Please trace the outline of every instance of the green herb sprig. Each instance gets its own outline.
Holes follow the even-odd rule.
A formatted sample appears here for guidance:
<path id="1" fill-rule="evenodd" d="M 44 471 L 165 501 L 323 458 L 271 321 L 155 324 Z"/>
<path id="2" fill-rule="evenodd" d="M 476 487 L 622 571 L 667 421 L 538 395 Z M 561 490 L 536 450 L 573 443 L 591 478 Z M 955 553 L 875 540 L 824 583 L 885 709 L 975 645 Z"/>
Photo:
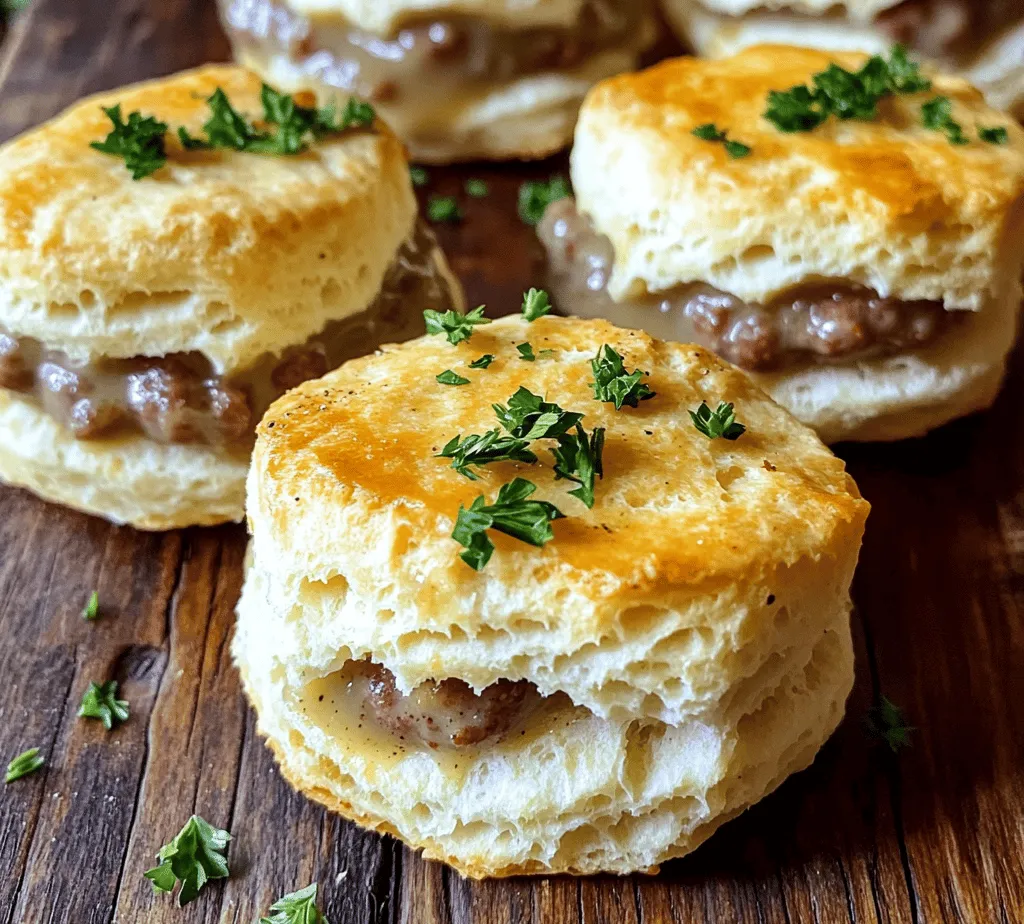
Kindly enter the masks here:
<path id="1" fill-rule="evenodd" d="M 122 158 L 133 179 L 137 181 L 152 174 L 166 163 L 165 135 L 169 125 L 152 117 L 143 115 L 139 112 L 130 113 L 126 122 L 122 117 L 121 108 L 119 104 L 102 110 L 114 125 L 104 140 L 91 142 L 90 147 L 103 153 Z"/>
<path id="2" fill-rule="evenodd" d="M 259 924 L 329 924 L 316 906 L 317 884 L 313 883 L 305 888 L 285 895 L 272 905 L 270 909 L 273 914 L 268 917 L 264 916 L 260 918 Z"/>
<path id="3" fill-rule="evenodd" d="M 486 198 L 489 194 L 489 186 L 484 180 L 477 178 L 470 178 L 465 181 L 464 186 L 465 193 L 472 198 Z"/>
<path id="4" fill-rule="evenodd" d="M 956 145 L 965 145 L 969 143 L 961 125 L 952 118 L 952 103 L 947 97 L 937 96 L 921 105 L 921 117 L 923 126 L 929 129 L 942 132 L 950 143 Z"/>
<path id="5" fill-rule="evenodd" d="M 485 496 L 478 496 L 468 508 L 460 506 L 452 538 L 466 549 L 459 556 L 471 567 L 478 571 L 485 566 L 493 554 L 494 546 L 486 531 L 492 529 L 539 548 L 554 538 L 551 522 L 564 516 L 552 503 L 528 499 L 536 490 L 536 485 L 522 478 L 517 478 L 500 487 L 494 504 L 487 505 Z"/>
<path id="6" fill-rule="evenodd" d="M 694 426 L 701 434 L 712 440 L 722 438 L 731 441 L 737 440 L 746 430 L 745 426 L 735 421 L 734 407 L 732 403 L 719 403 L 717 409 L 713 411 L 703 400 L 696 411 L 688 411 Z"/>
<path id="7" fill-rule="evenodd" d="M 97 591 L 93 590 L 81 614 L 82 618 L 88 621 L 95 621 L 99 615 L 99 600 Z"/>
<path id="8" fill-rule="evenodd" d="M 476 369 L 485 369 L 489 367 L 495 358 L 493 354 L 485 354 L 469 363 L 469 368 Z"/>
<path id="9" fill-rule="evenodd" d="M 556 480 L 564 478 L 577 483 L 581 486 L 568 492 L 583 502 L 590 509 L 594 504 L 594 490 L 595 476 L 603 478 L 602 458 L 605 435 L 605 428 L 595 428 L 589 438 L 581 424 L 576 423 L 575 433 L 568 433 L 558 436 L 558 446 L 552 450 L 555 462 L 554 468 Z"/>
<path id="10" fill-rule="evenodd" d="M 738 159 L 748 156 L 752 151 L 751 147 L 738 141 L 729 139 L 726 132 L 718 129 L 714 123 L 706 123 L 693 129 L 691 134 L 700 139 L 713 142 L 721 142 L 728 155 L 734 159 Z"/>
<path id="11" fill-rule="evenodd" d="M 478 480 L 478 476 L 472 468 L 503 461 L 514 461 L 533 463 L 537 461 L 537 456 L 528 448 L 529 444 L 527 440 L 502 435 L 500 430 L 494 429 L 481 434 L 469 434 L 463 438 L 457 435 L 447 443 L 437 457 L 452 459 L 452 469 L 470 480 Z"/>
<path id="12" fill-rule="evenodd" d="M 524 295 L 521 311 L 525 319 L 530 323 L 550 313 L 552 306 L 547 291 L 531 287 Z"/>
<path id="13" fill-rule="evenodd" d="M 876 118 L 878 101 L 893 94 L 910 94 L 929 90 L 932 83 L 921 75 L 917 64 L 909 59 L 903 46 L 895 45 L 888 60 L 876 55 L 868 59 L 858 71 L 851 72 L 834 63 L 812 77 L 812 86 L 798 85 L 784 91 L 769 91 L 764 117 L 782 132 L 809 132 L 833 115 L 840 119 L 870 120 Z"/>
<path id="14" fill-rule="evenodd" d="M 911 746 L 910 734 L 915 730 L 913 726 L 908 725 L 902 710 L 883 695 L 876 706 L 872 707 L 868 712 L 865 718 L 865 725 L 869 733 L 886 744 L 893 753 L 897 753 L 905 747 Z"/>
<path id="15" fill-rule="evenodd" d="M 977 131 L 979 139 L 986 143 L 997 145 L 1003 145 L 1007 143 L 1009 139 L 1007 127 L 1002 126 L 996 127 L 979 127 Z"/>
<path id="16" fill-rule="evenodd" d="M 457 223 L 463 219 L 463 213 L 457 199 L 453 196 L 445 196 L 435 195 L 428 198 L 426 210 L 428 220 L 434 223 Z"/>
<path id="17" fill-rule="evenodd" d="M 584 414 L 564 411 L 558 404 L 547 401 L 522 386 L 509 398 L 507 405 L 491 405 L 501 425 L 512 437 L 528 441 L 543 439 L 557 438 L 577 425 L 583 418 Z"/>
<path id="18" fill-rule="evenodd" d="M 81 717 L 99 719 L 108 731 L 112 730 L 115 725 L 122 723 L 129 718 L 130 708 L 128 702 L 117 698 L 118 684 L 116 680 L 101 684 L 91 682 L 83 697 L 77 714 Z"/>
<path id="19" fill-rule="evenodd" d="M 457 374 L 452 370 L 448 369 L 435 376 L 436 381 L 440 384 L 452 386 L 460 386 L 469 384 L 470 380 Z"/>
<path id="20" fill-rule="evenodd" d="M 166 893 L 174 889 L 176 882 L 182 883 L 177 898 L 180 907 L 193 901 L 210 880 L 229 877 L 229 868 L 224 854 L 231 837 L 227 831 L 215 828 L 198 815 L 193 815 L 174 839 L 159 850 L 157 857 L 159 865 L 145 872 L 144 877 L 152 882 L 154 891 Z"/>
<path id="21" fill-rule="evenodd" d="M 636 408 L 641 400 L 649 400 L 657 394 L 641 380 L 648 374 L 638 369 L 630 373 L 625 370 L 624 357 L 606 343 L 598 351 L 591 363 L 594 379 L 590 384 L 597 401 L 613 403 L 618 411 L 624 406 Z"/>
<path id="22" fill-rule="evenodd" d="M 546 209 L 551 203 L 570 196 L 571 190 L 567 179 L 561 175 L 556 175 L 545 181 L 527 181 L 521 184 L 518 195 L 518 213 L 522 221 L 530 226 L 534 226 L 539 223 Z"/>
<path id="23" fill-rule="evenodd" d="M 471 338 L 475 326 L 490 324 L 491 320 L 483 316 L 484 306 L 482 305 L 464 315 L 450 309 L 442 313 L 432 309 L 424 310 L 424 316 L 427 333 L 432 335 L 441 334 L 445 335 L 449 343 L 456 345 Z"/>
<path id="24" fill-rule="evenodd" d="M 39 748 L 32 748 L 25 751 L 10 761 L 7 767 L 5 777 L 5 784 L 9 784 L 39 770 L 45 763 L 45 758 L 39 755 Z"/>

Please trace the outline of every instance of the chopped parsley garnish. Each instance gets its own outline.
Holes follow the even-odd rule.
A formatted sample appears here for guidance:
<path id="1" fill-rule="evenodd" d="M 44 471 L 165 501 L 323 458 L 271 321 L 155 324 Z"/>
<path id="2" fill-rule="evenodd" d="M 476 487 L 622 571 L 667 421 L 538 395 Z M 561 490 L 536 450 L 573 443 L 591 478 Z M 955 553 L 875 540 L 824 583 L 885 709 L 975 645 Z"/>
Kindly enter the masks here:
<path id="1" fill-rule="evenodd" d="M 9 784 L 39 770 L 45 763 L 45 758 L 39 756 L 39 748 L 30 748 L 16 757 L 8 764 L 5 776 L 5 784 Z"/>
<path id="2" fill-rule="evenodd" d="M 929 129 L 942 132 L 950 143 L 956 145 L 964 145 L 969 143 L 969 139 L 965 135 L 961 125 L 952 118 L 952 102 L 946 97 L 938 96 L 921 105 L 922 124 Z"/>
<path id="3" fill-rule="evenodd" d="M 981 141 L 991 144 L 1001 145 L 1008 143 L 1008 131 L 1006 127 L 978 127 L 978 136 Z"/>
<path id="4" fill-rule="evenodd" d="M 427 170 L 420 166 L 411 165 L 409 169 L 411 181 L 414 187 L 420 188 L 426 186 L 429 181 L 429 175 Z"/>
<path id="5" fill-rule="evenodd" d="M 532 288 L 523 295 L 522 313 L 526 320 L 531 323 L 539 318 L 549 314 L 552 308 L 548 294 L 545 290 Z"/>
<path id="6" fill-rule="evenodd" d="M 810 131 L 834 115 L 840 119 L 870 120 L 876 117 L 878 101 L 893 94 L 908 94 L 929 90 L 931 82 L 920 75 L 918 65 L 909 59 L 904 48 L 898 45 L 893 48 L 888 61 L 876 55 L 868 59 L 857 72 L 849 71 L 834 63 L 812 77 L 812 87 L 797 85 L 785 91 L 770 91 L 764 116 L 781 131 L 789 133 Z"/>
<path id="7" fill-rule="evenodd" d="M 485 496 L 478 496 L 468 508 L 460 506 L 452 538 L 466 549 L 460 555 L 463 561 L 475 570 L 481 570 L 491 558 L 495 547 L 485 531 L 492 529 L 534 546 L 541 547 L 553 538 L 551 522 L 564 516 L 553 504 L 543 501 L 528 500 L 536 490 L 535 484 L 521 478 L 500 486 L 495 504 L 487 506 Z"/>
<path id="8" fill-rule="evenodd" d="M 732 441 L 738 439 L 746 430 L 745 426 L 735 421 L 734 407 L 732 403 L 719 403 L 718 408 L 713 412 L 704 400 L 696 411 L 689 412 L 693 424 L 698 431 L 710 439 L 722 438 Z"/>
<path id="9" fill-rule="evenodd" d="M 139 112 L 130 112 L 127 122 L 123 121 L 120 104 L 102 109 L 114 126 L 103 142 L 91 142 L 90 147 L 98 151 L 123 159 L 134 180 L 139 180 L 152 174 L 166 163 L 165 140 L 168 125 L 150 116 L 144 116 Z"/>
<path id="10" fill-rule="evenodd" d="M 894 754 L 901 749 L 910 745 L 910 733 L 915 730 L 913 726 L 909 726 L 901 709 L 884 696 L 881 696 L 879 704 L 869 710 L 865 718 L 865 724 L 869 733 L 884 742 Z"/>
<path id="11" fill-rule="evenodd" d="M 258 924 L 329 924 L 316 906 L 317 884 L 313 883 L 305 888 L 285 895 L 271 906 L 270 911 L 274 913 L 269 917 L 261 917 Z"/>
<path id="12" fill-rule="evenodd" d="M 440 223 L 456 223 L 462 220 L 463 214 L 457 200 L 454 196 L 442 196 L 436 195 L 429 198 L 427 204 L 427 217 L 431 222 Z"/>
<path id="13" fill-rule="evenodd" d="M 183 147 L 188 150 L 221 148 L 260 154 L 293 155 L 305 151 L 309 142 L 329 134 L 372 125 L 376 113 L 370 104 L 350 98 L 339 117 L 333 105 L 323 108 L 300 106 L 292 95 L 282 94 L 265 84 L 260 88 L 264 122 L 274 127 L 273 132 L 258 129 L 233 107 L 222 88 L 217 87 L 206 101 L 211 113 L 203 128 L 206 137 L 195 137 L 183 126 L 178 128 L 177 135 Z M 137 112 L 130 113 L 127 122 L 122 121 L 120 105 L 103 110 L 114 124 L 114 128 L 103 142 L 91 142 L 91 148 L 123 158 L 134 179 L 138 180 L 153 173 L 166 162 L 165 137 L 169 125 Z"/>
<path id="14" fill-rule="evenodd" d="M 605 432 L 604 428 L 595 428 L 589 439 L 582 426 L 577 422 L 575 433 L 566 433 L 558 437 L 558 447 L 552 450 L 555 461 L 556 480 L 563 478 L 576 482 L 580 487 L 568 492 L 583 502 L 590 509 L 594 504 L 594 487 L 595 475 L 603 478 L 602 460 Z"/>
<path id="15" fill-rule="evenodd" d="M 448 369 L 435 376 L 436 381 L 440 384 L 458 386 L 468 384 L 470 380 L 459 375 L 452 370 Z"/>
<path id="16" fill-rule="evenodd" d="M 527 224 L 533 226 L 540 221 L 547 207 L 552 203 L 571 195 L 571 190 L 567 179 L 561 175 L 554 175 L 547 181 L 527 181 L 521 184 L 518 196 L 518 212 L 521 219 Z"/>
<path id="17" fill-rule="evenodd" d="M 117 698 L 118 685 L 117 680 L 102 684 L 91 682 L 83 697 L 77 714 L 81 717 L 100 719 L 107 730 L 112 730 L 115 724 L 119 724 L 127 720 L 129 716 L 129 702 Z"/>
<path id="18" fill-rule="evenodd" d="M 466 194 L 472 198 L 483 198 L 489 195 L 489 186 L 484 180 L 477 178 L 471 178 L 466 180 L 464 187 Z"/>
<path id="19" fill-rule="evenodd" d="M 210 879 L 227 878 L 229 871 L 224 853 L 231 836 L 227 831 L 215 828 L 198 815 L 193 815 L 174 839 L 162 847 L 157 856 L 160 865 L 145 872 L 144 877 L 150 880 L 156 892 L 172 892 L 177 880 L 182 883 L 177 897 L 179 906 L 183 906 L 195 899 Z"/>
<path id="20" fill-rule="evenodd" d="M 540 439 L 557 438 L 577 425 L 583 418 L 583 414 L 565 411 L 557 404 L 545 401 L 542 397 L 534 394 L 524 387 L 520 387 L 510 398 L 506 406 L 496 404 L 492 406 L 501 425 L 514 438 L 529 441 Z"/>
<path id="21" fill-rule="evenodd" d="M 608 345 L 602 345 L 591 363 L 594 379 L 591 384 L 596 401 L 614 403 L 617 410 L 625 406 L 636 408 L 641 400 L 653 398 L 656 394 L 641 380 L 648 374 L 639 369 L 627 374 L 624 365 L 624 357 Z"/>
<path id="22" fill-rule="evenodd" d="M 535 361 L 536 357 L 534 353 L 532 345 L 528 342 L 526 342 L 517 345 L 516 348 L 523 360 L 531 362 Z"/>
<path id="23" fill-rule="evenodd" d="M 476 369 L 486 369 L 493 362 L 495 358 L 493 354 L 484 354 L 477 359 L 469 363 L 469 368 Z"/>
<path id="24" fill-rule="evenodd" d="M 452 459 L 452 468 L 470 480 L 478 480 L 478 476 L 471 467 L 504 461 L 537 462 L 537 457 L 528 447 L 528 441 L 517 437 L 503 436 L 498 428 L 482 434 L 471 434 L 461 438 L 455 435 L 436 456 Z"/>
<path id="25" fill-rule="evenodd" d="M 482 305 L 464 315 L 450 309 L 442 313 L 432 309 L 424 310 L 424 316 L 427 334 L 445 334 L 448 342 L 454 345 L 469 339 L 472 335 L 474 327 L 492 322 L 483 316 L 484 306 Z"/>
<path id="26" fill-rule="evenodd" d="M 691 134 L 703 140 L 714 142 L 721 142 L 729 156 L 735 159 L 744 157 L 750 154 L 752 149 L 748 146 L 740 142 L 728 138 L 726 132 L 718 129 L 714 123 L 707 123 L 693 129 Z"/>
<path id="27" fill-rule="evenodd" d="M 91 594 L 85 606 L 82 611 L 82 618 L 92 622 L 97 619 L 99 615 L 99 602 L 98 593 L 95 589 Z"/>

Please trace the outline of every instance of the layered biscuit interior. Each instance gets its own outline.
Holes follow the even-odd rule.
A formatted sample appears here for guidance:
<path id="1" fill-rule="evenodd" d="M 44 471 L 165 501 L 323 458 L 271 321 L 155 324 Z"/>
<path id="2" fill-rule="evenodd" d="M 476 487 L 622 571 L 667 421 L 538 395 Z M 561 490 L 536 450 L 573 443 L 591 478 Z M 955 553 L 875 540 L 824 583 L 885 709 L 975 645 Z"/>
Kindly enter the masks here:
<path id="1" fill-rule="evenodd" d="M 342 582 L 300 582 L 296 598 L 258 563 L 249 568 L 234 651 L 265 732 L 289 779 L 329 806 L 394 834 L 474 876 L 472 857 L 489 873 L 652 869 L 660 862 L 693 849 L 723 822 L 774 789 L 787 775 L 806 766 L 837 724 L 853 678 L 845 577 L 807 562 L 795 569 L 813 580 L 808 590 L 737 615 L 734 623 L 680 630 L 668 612 L 640 633 L 628 622 L 600 645 L 609 657 L 622 646 L 634 648 L 632 672 L 649 676 L 596 679 L 600 655 L 586 649 L 566 653 L 557 664 L 521 651 L 508 662 L 508 676 L 479 686 L 443 672 L 402 689 L 402 661 L 419 646 L 439 648 L 436 633 L 412 633 L 374 652 L 318 645 L 347 618 L 345 602 L 331 591 Z M 457 661 L 476 656 L 486 665 L 496 646 L 486 630 L 471 638 L 453 625 L 446 641 Z M 559 689 L 558 674 L 575 670 L 595 681 L 589 697 L 571 682 Z M 827 585 L 836 595 L 834 600 L 810 599 Z M 535 613 L 539 648 L 544 616 Z M 516 642 L 528 650 L 534 644 L 526 637 Z M 725 664 L 725 677 L 711 678 Z"/>
<path id="2" fill-rule="evenodd" d="M 519 28 L 473 15 L 415 10 L 387 33 L 364 29 L 340 12 L 300 12 L 286 0 L 221 0 L 223 20 L 242 61 L 291 85 L 318 83 L 347 90 L 378 104 L 390 120 L 403 134 L 441 132 L 452 114 L 517 81 L 548 75 L 574 75 L 587 70 L 589 63 L 608 55 L 633 55 L 646 48 L 652 37 L 651 2 L 626 0 L 583 0 L 576 21 L 566 24 L 532 24 Z"/>
<path id="3" fill-rule="evenodd" d="M 371 352 L 382 343 L 403 341 L 422 333 L 424 309 L 443 311 L 460 306 L 431 230 L 418 222 L 386 268 L 379 293 L 363 310 L 331 321 L 307 341 L 261 356 L 244 367 L 220 370 L 201 351 L 155 356 L 80 358 L 70 356 L 59 348 L 0 325 L 0 387 L 53 418 L 78 440 L 99 442 L 133 436 L 164 444 L 187 444 L 214 447 L 229 454 L 245 455 L 251 447 L 257 422 L 275 398 L 305 381 L 318 377 L 352 357 Z M 188 297 L 177 293 L 140 293 L 109 310 L 116 312 L 174 311 L 179 301 L 189 311 Z"/>

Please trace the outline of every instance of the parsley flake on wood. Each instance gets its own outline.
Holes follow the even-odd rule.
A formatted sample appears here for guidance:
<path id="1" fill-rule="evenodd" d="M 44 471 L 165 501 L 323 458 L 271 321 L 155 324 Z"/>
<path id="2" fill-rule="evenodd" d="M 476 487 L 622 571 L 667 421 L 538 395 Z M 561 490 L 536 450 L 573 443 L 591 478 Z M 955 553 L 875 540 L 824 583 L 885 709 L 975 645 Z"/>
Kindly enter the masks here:
<path id="1" fill-rule="evenodd" d="M 273 914 L 268 917 L 261 917 L 258 924 L 329 924 L 316 906 L 317 884 L 313 883 L 305 888 L 285 895 L 272 905 L 270 909 Z"/>
<path id="2" fill-rule="evenodd" d="M 596 400 L 613 403 L 617 411 L 625 405 L 636 409 L 640 400 L 646 400 L 655 397 L 655 393 L 641 380 L 648 374 L 638 369 L 628 374 L 624 366 L 624 357 L 606 343 L 598 351 L 591 363 L 594 379 L 590 384 Z"/>
<path id="3" fill-rule="evenodd" d="M 122 118 L 120 103 L 102 110 L 113 124 L 113 128 L 104 140 L 89 143 L 93 149 L 123 159 L 134 180 L 139 180 L 152 174 L 166 163 L 165 136 L 169 125 L 150 116 L 144 116 L 139 112 L 130 113 L 126 122 Z"/>
<path id="4" fill-rule="evenodd" d="M 458 202 L 454 196 L 442 196 L 436 195 L 429 198 L 427 204 L 427 216 L 430 221 L 436 223 L 456 223 L 462 220 L 463 214 Z"/>
<path id="5" fill-rule="evenodd" d="M 477 359 L 469 363 L 469 368 L 476 369 L 486 369 L 493 362 L 495 358 L 493 354 L 484 354 Z"/>
<path id="6" fill-rule="evenodd" d="M 706 123 L 693 129 L 691 134 L 700 139 L 713 142 L 721 142 L 729 156 L 735 159 L 741 158 L 750 154 L 752 149 L 748 146 L 740 142 L 728 138 L 726 132 L 718 129 L 714 123 Z"/>
<path id="7" fill-rule="evenodd" d="M 961 125 L 952 118 L 952 102 L 946 97 L 938 96 L 922 104 L 921 109 L 922 124 L 928 129 L 942 132 L 950 143 L 956 145 L 964 145 L 969 143 L 969 139 L 965 135 Z"/>
<path id="8" fill-rule="evenodd" d="M 420 166 L 410 165 L 409 171 L 411 181 L 414 187 L 420 188 L 426 186 L 429 181 L 429 175 L 427 170 Z"/>
<path id="9" fill-rule="evenodd" d="M 549 314 L 552 309 L 551 303 L 547 291 L 540 289 L 532 288 L 524 294 L 521 312 L 526 320 L 531 323 L 539 318 Z"/>
<path id="10" fill-rule="evenodd" d="M 145 872 L 144 877 L 150 880 L 156 892 L 171 892 L 177 880 L 182 883 L 177 897 L 179 906 L 183 906 L 194 900 L 209 880 L 228 877 L 229 871 L 224 853 L 231 836 L 227 831 L 215 828 L 198 815 L 193 815 L 174 839 L 159 850 L 157 857 L 160 865 Z"/>
<path id="11" fill-rule="evenodd" d="M 489 186 L 484 180 L 477 178 L 470 178 L 465 181 L 464 188 L 466 194 L 472 198 L 483 198 L 489 195 Z"/>
<path id="12" fill-rule="evenodd" d="M 117 698 L 118 681 L 110 681 L 104 684 L 91 683 L 83 696 L 77 715 L 81 717 L 93 718 L 101 720 L 106 730 L 110 731 L 114 726 L 127 720 L 129 716 L 129 702 Z"/>
<path id="13" fill-rule="evenodd" d="M 898 45 L 893 48 L 888 61 L 877 55 L 870 57 L 858 71 L 852 72 L 834 63 L 812 77 L 812 87 L 797 85 L 785 91 L 769 91 L 764 117 L 782 132 L 809 132 L 833 115 L 842 120 L 870 120 L 876 117 L 878 101 L 893 94 L 909 94 L 929 90 L 931 81 L 921 76 L 918 65 L 909 59 L 904 48 Z"/>
<path id="14" fill-rule="evenodd" d="M 45 758 L 39 756 L 39 748 L 30 748 L 16 757 L 8 764 L 5 776 L 5 784 L 9 784 L 39 770 L 45 763 Z"/>
<path id="15" fill-rule="evenodd" d="M 713 412 L 704 400 L 696 411 L 689 411 L 690 416 L 695 428 L 709 439 L 723 438 L 732 441 L 737 440 L 746 430 L 745 426 L 735 421 L 734 407 L 732 403 L 719 403 L 718 408 Z"/>
<path id="16" fill-rule="evenodd" d="M 473 328 L 479 325 L 490 324 L 491 321 L 483 316 L 484 306 L 482 305 L 464 315 L 450 309 L 442 313 L 432 309 L 424 310 L 424 316 L 427 334 L 444 334 L 450 344 L 455 345 L 470 338 L 473 332 Z"/>
<path id="17" fill-rule="evenodd" d="M 884 696 L 881 696 L 878 705 L 869 710 L 865 718 L 865 724 L 869 733 L 885 743 L 894 754 L 901 749 L 910 745 L 910 733 L 915 730 L 913 726 L 909 726 L 901 709 Z"/>
<path id="18" fill-rule="evenodd" d="M 95 621 L 99 615 L 99 602 L 98 593 L 95 589 L 91 594 L 81 614 L 82 618 L 89 621 Z"/>
<path id="19" fill-rule="evenodd" d="M 978 127 L 978 136 L 981 141 L 991 144 L 1001 145 L 1008 143 L 1008 131 L 1006 127 Z"/>
<path id="20" fill-rule="evenodd" d="M 565 411 L 555 403 L 549 402 L 521 386 L 510 398 L 506 406 L 497 404 L 491 405 L 502 426 L 513 438 L 529 441 L 540 439 L 556 438 L 576 426 L 583 418 L 583 414 Z"/>
<path id="21" fill-rule="evenodd" d="M 533 226 L 539 223 L 546 209 L 551 203 L 570 196 L 571 190 L 567 179 L 561 175 L 554 175 L 547 181 L 527 181 L 521 184 L 518 195 L 518 213 L 524 223 Z"/>
<path id="22" fill-rule="evenodd" d="M 452 468 L 470 480 L 478 480 L 478 476 L 470 466 L 479 466 L 502 461 L 537 462 L 537 456 L 529 449 L 527 440 L 510 436 L 503 436 L 498 428 L 482 434 L 469 434 L 463 438 L 456 436 L 451 439 L 436 456 L 452 459 Z"/>
<path id="23" fill-rule="evenodd" d="M 459 386 L 467 384 L 471 381 L 459 375 L 449 369 L 435 376 L 436 381 L 440 384 L 455 386 Z"/>
<path id="24" fill-rule="evenodd" d="M 564 478 L 575 482 L 581 486 L 568 492 L 583 502 L 590 509 L 594 504 L 594 488 L 595 476 L 603 478 L 602 457 L 605 434 L 605 428 L 595 428 L 589 439 L 581 424 L 577 423 L 575 433 L 567 433 L 558 437 L 558 447 L 552 450 L 555 461 L 554 469 L 556 476 L 556 480 Z"/>
<path id="25" fill-rule="evenodd" d="M 493 554 L 494 546 L 485 531 L 492 529 L 534 546 L 541 547 L 553 538 L 551 522 L 564 516 L 554 505 L 544 501 L 528 500 L 536 490 L 535 484 L 521 478 L 500 486 L 495 504 L 487 506 L 485 496 L 478 496 L 468 508 L 460 506 L 452 538 L 466 549 L 459 555 L 466 564 L 478 571 L 485 566 Z"/>

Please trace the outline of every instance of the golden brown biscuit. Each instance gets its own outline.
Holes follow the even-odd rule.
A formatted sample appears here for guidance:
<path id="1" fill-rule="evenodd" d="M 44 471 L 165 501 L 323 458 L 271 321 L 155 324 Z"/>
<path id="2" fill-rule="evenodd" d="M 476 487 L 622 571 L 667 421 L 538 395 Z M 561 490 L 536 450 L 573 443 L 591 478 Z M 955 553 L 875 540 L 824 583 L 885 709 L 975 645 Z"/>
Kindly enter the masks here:
<path id="1" fill-rule="evenodd" d="M 277 401 L 261 425 L 248 483 L 248 516 L 253 537 L 234 651 L 261 724 L 289 779 L 306 793 L 365 825 L 393 833 L 470 876 L 644 870 L 693 849 L 717 827 L 807 764 L 839 720 L 852 680 L 848 590 L 868 509 L 839 460 L 740 373 L 698 347 L 669 344 L 600 321 L 506 318 L 478 329 L 456 348 L 436 335 L 357 360 Z M 590 510 L 551 472 L 550 444 L 534 443 L 539 462 L 488 464 L 470 481 L 436 456 L 450 438 L 496 427 L 494 409 L 522 386 L 583 417 L 585 431 L 606 427 L 602 471 Z M 565 515 L 542 549 L 496 534 L 494 556 L 478 571 L 466 565 L 451 535 L 458 509 L 517 477 L 526 478 Z M 643 371 L 656 396 L 620 410 L 593 397 L 591 360 L 603 344 Z M 747 431 L 735 441 L 706 438 L 688 417 L 703 402 L 731 401 Z M 459 387 L 439 385 L 433 377 L 448 368 L 471 381 Z M 469 367 L 482 353 L 495 356 L 486 370 Z M 530 342 L 537 361 L 523 361 L 517 346 Z"/>
<path id="2" fill-rule="evenodd" d="M 787 44 L 827 50 L 884 53 L 898 40 L 946 69 L 957 71 L 983 90 L 990 104 L 1024 116 L 1024 12 L 1012 3 L 983 2 L 974 4 L 968 0 L 849 0 L 839 3 L 828 0 L 661 0 L 666 20 L 687 45 L 703 56 L 724 57 L 758 44 Z"/>
<path id="3" fill-rule="evenodd" d="M 833 63 L 855 72 L 867 56 L 763 45 L 722 60 L 679 59 L 604 82 L 591 91 L 581 113 L 571 164 L 576 201 L 553 205 L 540 230 L 551 252 L 560 308 L 573 314 L 604 315 L 673 340 L 700 340 L 756 374 L 770 393 L 828 440 L 907 437 L 989 403 L 996 392 L 1015 331 L 1024 248 L 1020 243 L 1024 178 L 1024 130 L 984 103 L 979 92 L 960 79 L 930 73 L 930 90 L 882 98 L 876 119 L 828 119 L 810 131 L 784 132 L 764 116 L 770 93 L 806 84 Z M 945 98 L 965 143 L 952 143 L 945 132 L 924 126 L 923 108 Z M 724 143 L 696 136 L 708 125 L 750 149 L 733 157 Z M 1002 144 L 982 141 L 982 130 L 994 130 Z"/>
<path id="4" fill-rule="evenodd" d="M 387 340 L 422 332 L 422 309 L 456 306 L 460 297 L 429 234 L 416 226 L 416 204 L 401 143 L 382 124 L 325 135 L 295 156 L 270 156 L 224 149 L 184 151 L 174 131 L 181 125 L 200 138 L 211 110 L 206 101 L 219 87 L 249 120 L 262 113 L 259 78 L 241 68 L 213 66 L 91 98 L 0 148 L 0 430 L 4 432 L 0 477 L 48 497 L 115 520 L 154 529 L 242 517 L 243 477 L 255 422 L 274 396 Z M 136 181 L 123 160 L 90 147 L 106 138 L 112 123 L 103 110 L 117 104 L 126 120 L 135 111 L 167 123 L 165 166 Z M 410 291 L 429 297 L 427 303 L 393 311 Z"/>
<path id="5" fill-rule="evenodd" d="M 413 159 L 433 163 L 479 159 L 539 158 L 559 150 L 571 140 L 575 117 L 585 93 L 597 80 L 635 67 L 639 55 L 655 39 L 653 0 L 537 0 L 511 3 L 488 0 L 451 0 L 377 3 L 354 0 L 220 0 L 221 14 L 239 61 L 263 74 L 276 85 L 324 91 L 339 87 L 372 100 L 406 143 Z"/>

